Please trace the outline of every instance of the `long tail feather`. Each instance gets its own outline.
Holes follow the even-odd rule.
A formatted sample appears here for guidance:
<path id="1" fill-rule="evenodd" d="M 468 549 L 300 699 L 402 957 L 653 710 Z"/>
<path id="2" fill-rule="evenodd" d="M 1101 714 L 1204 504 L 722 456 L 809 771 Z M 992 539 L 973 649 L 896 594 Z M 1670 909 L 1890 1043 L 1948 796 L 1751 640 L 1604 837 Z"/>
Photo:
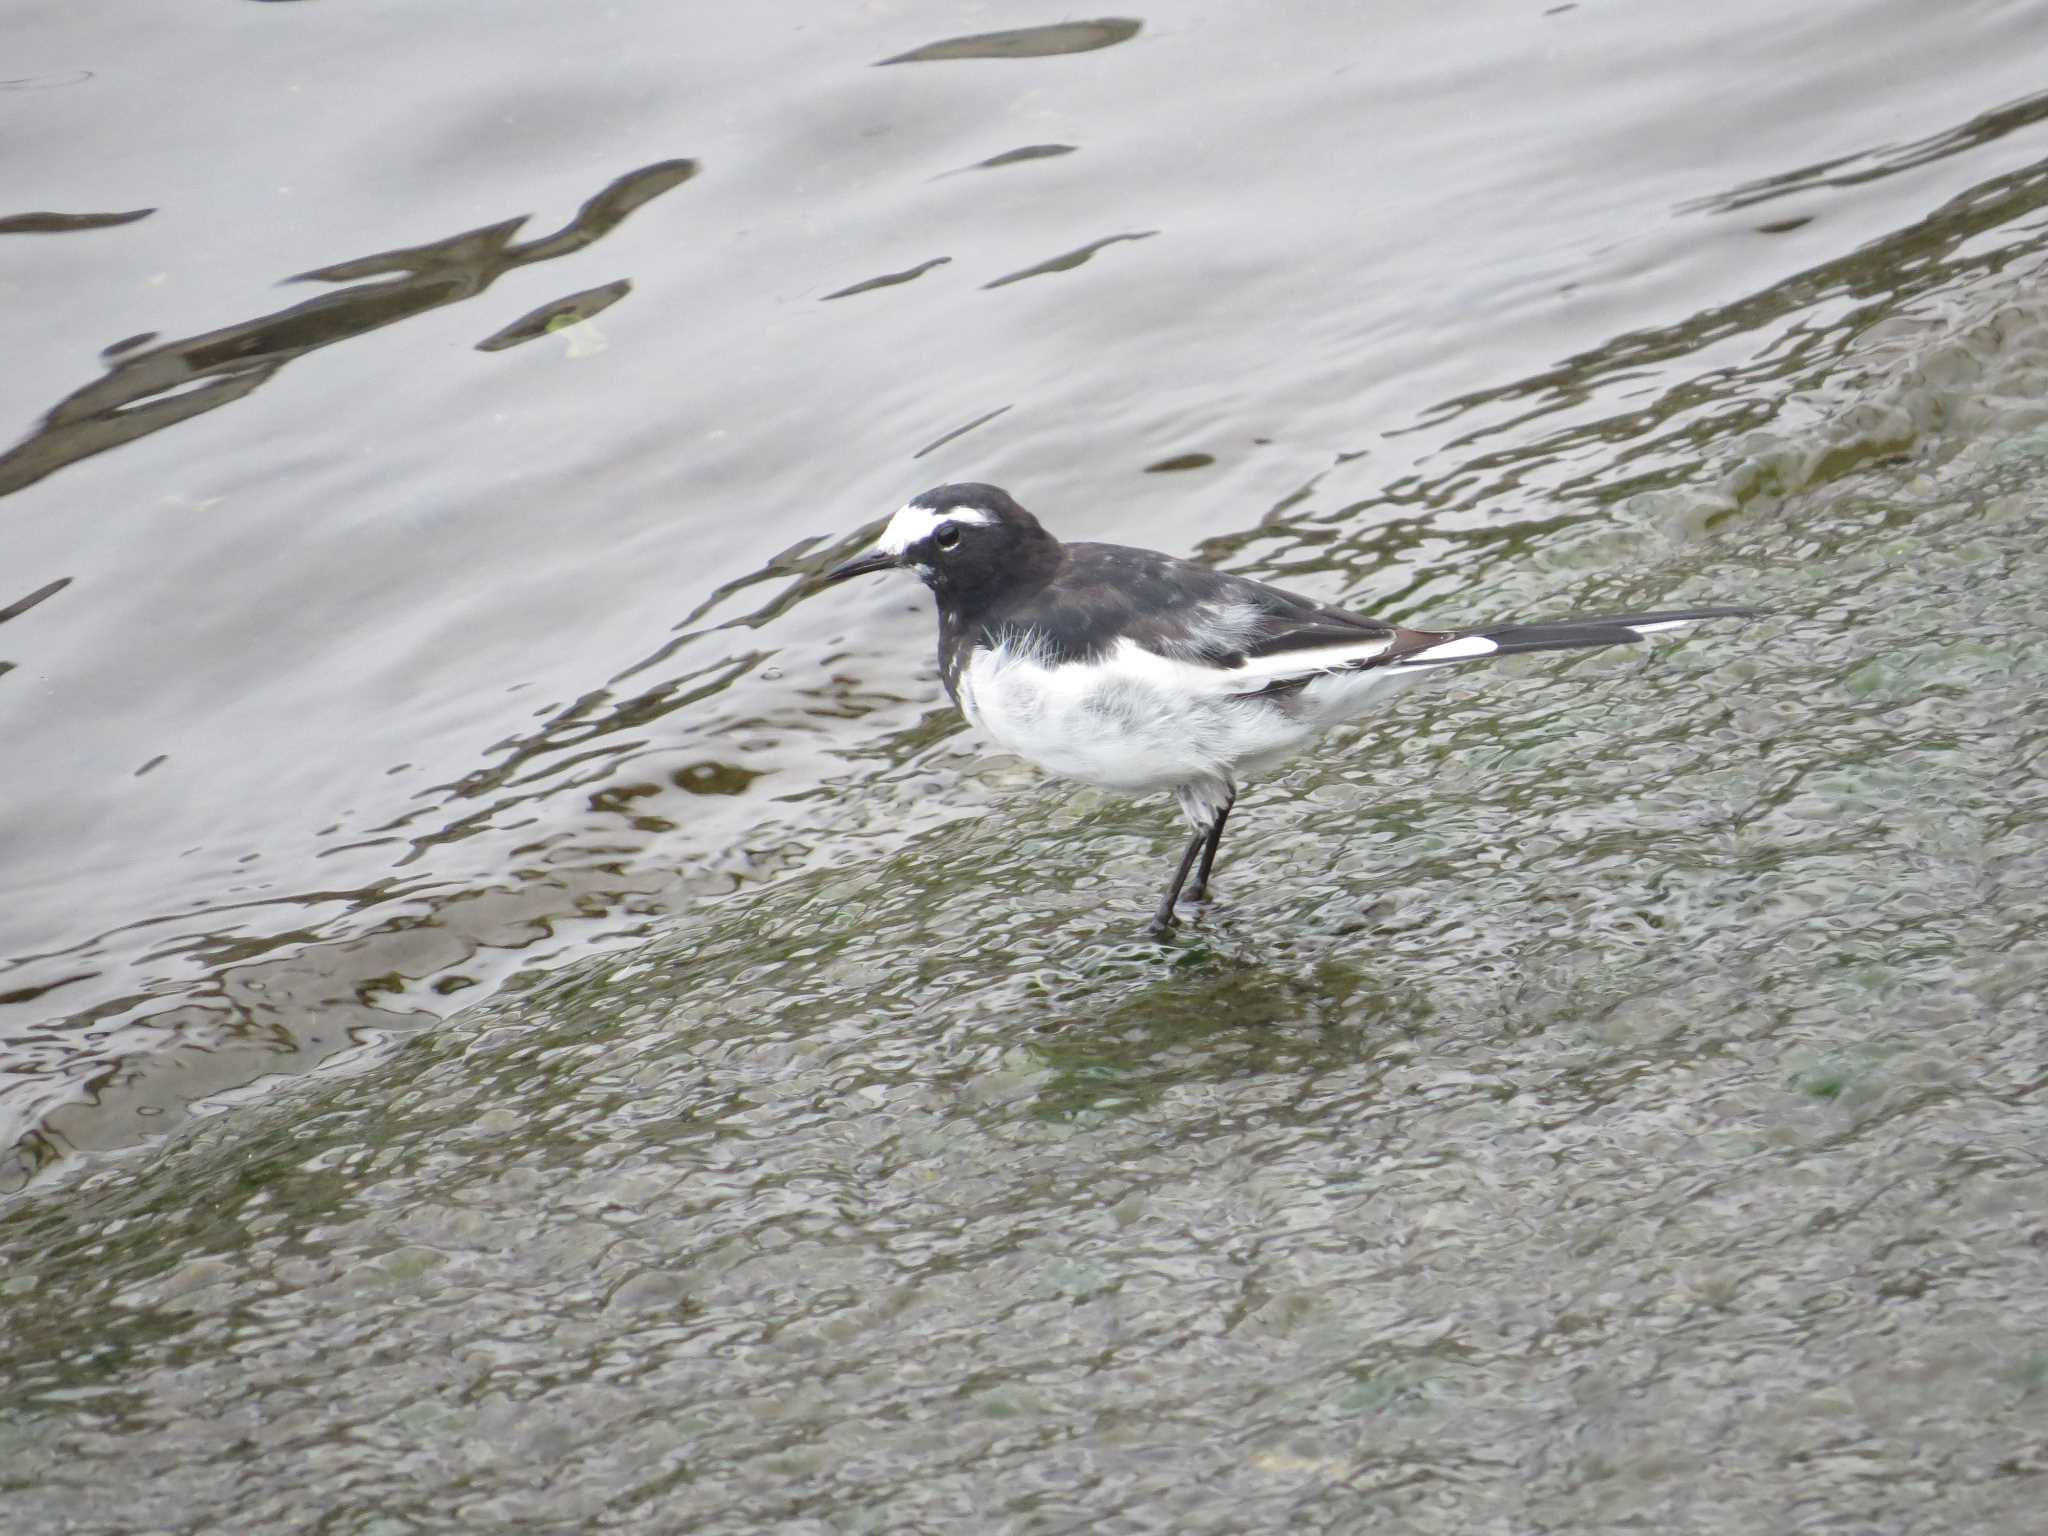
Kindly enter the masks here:
<path id="1" fill-rule="evenodd" d="M 1719 607 L 1693 610 L 1673 610 L 1499 626 L 1456 634 L 1404 654 L 1393 655 L 1383 664 L 1392 670 L 1423 669 L 1520 653 L 1585 648 L 1639 642 L 1652 635 L 1710 619 L 1755 617 L 1755 611 L 1737 607 Z"/>

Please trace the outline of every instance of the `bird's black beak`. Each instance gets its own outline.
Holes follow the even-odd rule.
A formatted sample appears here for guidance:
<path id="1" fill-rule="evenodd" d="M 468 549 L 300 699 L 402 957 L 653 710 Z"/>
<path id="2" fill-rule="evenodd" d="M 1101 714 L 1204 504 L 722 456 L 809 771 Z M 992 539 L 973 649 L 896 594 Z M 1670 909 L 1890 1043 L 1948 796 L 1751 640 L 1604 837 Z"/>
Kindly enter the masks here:
<path id="1" fill-rule="evenodd" d="M 826 573 L 821 580 L 823 584 L 834 584 L 853 577 L 896 568 L 898 561 L 894 555 L 877 552 L 861 556 L 837 567 Z"/>

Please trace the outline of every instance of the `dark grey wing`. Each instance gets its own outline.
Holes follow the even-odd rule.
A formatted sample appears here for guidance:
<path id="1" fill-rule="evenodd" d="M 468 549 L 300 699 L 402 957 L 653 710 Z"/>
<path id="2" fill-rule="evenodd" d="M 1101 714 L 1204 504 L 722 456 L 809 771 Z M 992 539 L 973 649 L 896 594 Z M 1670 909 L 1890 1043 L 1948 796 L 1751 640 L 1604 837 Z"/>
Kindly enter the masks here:
<path id="1" fill-rule="evenodd" d="M 990 628 L 1028 629 L 1055 661 L 1103 656 L 1124 638 L 1162 656 L 1244 672 L 1248 688 L 1257 689 L 1276 681 L 1365 666 L 1438 638 L 1329 606 L 1256 581 L 1142 549 L 1088 543 L 1068 545 L 1057 583 L 990 615 Z"/>

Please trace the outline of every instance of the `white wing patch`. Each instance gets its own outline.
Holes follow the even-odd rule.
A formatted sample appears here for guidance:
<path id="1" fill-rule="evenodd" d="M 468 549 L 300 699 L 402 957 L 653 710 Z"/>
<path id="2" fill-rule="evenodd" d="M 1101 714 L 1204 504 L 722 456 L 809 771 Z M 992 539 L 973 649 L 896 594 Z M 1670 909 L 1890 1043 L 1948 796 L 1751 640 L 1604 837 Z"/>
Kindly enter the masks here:
<path id="1" fill-rule="evenodd" d="M 1391 636 L 1372 636 L 1353 643 L 1296 650 L 1247 660 L 1239 665 L 1217 674 L 1235 691 L 1244 691 L 1248 685 L 1255 688 L 1272 681 L 1318 673 L 1345 671 L 1360 667 L 1383 655 L 1394 644 Z"/>
<path id="2" fill-rule="evenodd" d="M 1479 635 L 1467 635 L 1416 651 L 1401 659 L 1401 665 L 1421 666 L 1480 658 L 1494 654 L 1499 648 L 1495 641 Z"/>
<path id="3" fill-rule="evenodd" d="M 1356 642 L 1249 659 L 1231 668 L 1156 654 L 1128 638 L 1121 639 L 1103 664 L 1122 676 L 1184 696 L 1218 698 L 1254 692 L 1275 680 L 1350 671 L 1378 657 L 1393 643 L 1391 637 L 1371 636 Z"/>
<path id="4" fill-rule="evenodd" d="M 912 503 L 903 507 L 895 514 L 878 539 L 877 550 L 895 557 L 948 523 L 987 526 L 991 520 L 988 514 L 978 509 L 966 507 L 936 509 Z"/>
<path id="5" fill-rule="evenodd" d="M 1237 651 L 1256 641 L 1268 616 L 1254 604 L 1221 601 L 1202 604 L 1193 615 L 1185 636 L 1160 643 L 1166 660 L 1195 668 L 1181 680 L 1191 691 L 1234 693 L 1255 691 L 1276 680 L 1355 669 L 1382 656 L 1392 643 L 1391 636 L 1364 634 L 1352 640 L 1243 660 L 1227 669 L 1203 659 L 1220 651 Z M 1145 664 L 1142 656 L 1134 659 L 1140 668 Z"/>

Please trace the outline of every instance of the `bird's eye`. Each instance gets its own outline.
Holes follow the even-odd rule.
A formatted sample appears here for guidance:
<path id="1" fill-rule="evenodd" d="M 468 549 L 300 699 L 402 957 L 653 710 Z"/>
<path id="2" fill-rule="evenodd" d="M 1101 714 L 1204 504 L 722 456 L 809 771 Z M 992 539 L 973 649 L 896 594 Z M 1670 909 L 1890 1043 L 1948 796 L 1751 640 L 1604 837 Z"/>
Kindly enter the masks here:
<path id="1" fill-rule="evenodd" d="M 958 546 L 961 540 L 961 532 L 957 526 L 947 525 L 938 529 L 934 535 L 934 543 L 942 550 L 950 550 Z"/>

